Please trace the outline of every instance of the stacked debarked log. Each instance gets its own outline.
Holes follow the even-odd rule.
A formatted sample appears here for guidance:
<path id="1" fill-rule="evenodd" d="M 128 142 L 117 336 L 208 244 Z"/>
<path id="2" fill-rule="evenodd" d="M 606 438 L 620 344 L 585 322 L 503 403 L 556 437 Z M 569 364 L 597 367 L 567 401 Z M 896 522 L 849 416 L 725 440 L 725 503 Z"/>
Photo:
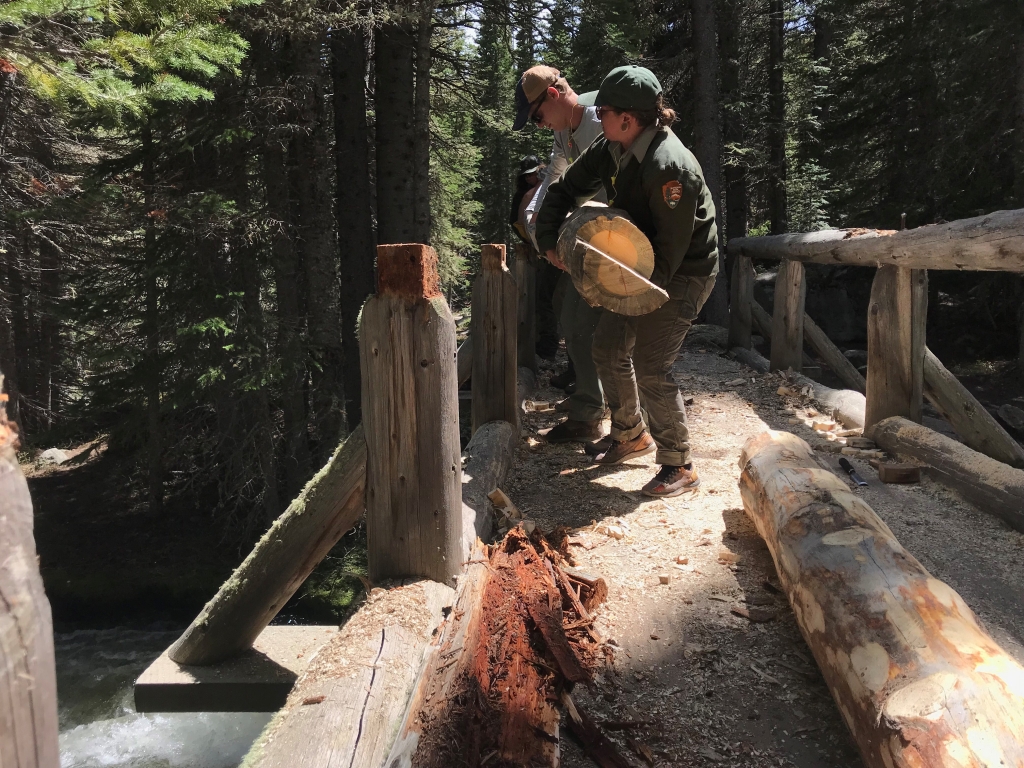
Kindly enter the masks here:
<path id="1" fill-rule="evenodd" d="M 39 570 L 33 533 L 33 513 L 28 488 L 16 457 L 17 433 L 6 417 L 6 394 L 0 400 L 0 766 L 16 768 L 55 768 L 59 767 L 57 700 L 52 618 Z M 3 377 L 0 373 L 0 393 L 3 388 Z"/>
<path id="2" fill-rule="evenodd" d="M 804 638 L 813 653 L 866 765 L 872 768 L 974 768 L 1024 765 L 1024 669 L 992 640 L 956 591 L 933 577 L 899 543 L 870 507 L 833 474 L 819 466 L 807 444 L 789 433 L 767 432 L 748 441 L 742 450 L 740 487 L 745 509 L 766 542 Z"/>

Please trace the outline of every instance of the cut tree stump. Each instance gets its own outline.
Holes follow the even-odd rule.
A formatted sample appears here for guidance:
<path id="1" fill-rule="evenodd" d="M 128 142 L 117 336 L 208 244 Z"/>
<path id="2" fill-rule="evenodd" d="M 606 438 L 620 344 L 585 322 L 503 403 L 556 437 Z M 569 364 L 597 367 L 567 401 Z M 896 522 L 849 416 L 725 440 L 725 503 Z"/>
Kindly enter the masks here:
<path id="1" fill-rule="evenodd" d="M 366 446 L 361 425 L 340 445 L 326 466 L 312 478 L 300 494 L 280 516 L 178 640 L 168 649 L 168 656 L 178 664 L 197 665 L 215 664 L 248 649 L 317 565 L 344 534 L 355 526 L 363 515 L 366 474 Z"/>
<path id="2" fill-rule="evenodd" d="M 783 260 L 776 276 L 774 308 L 771 329 L 771 349 L 770 360 L 772 371 L 792 369 L 796 371 L 801 370 L 803 363 L 803 325 L 805 310 L 806 288 L 803 263 Z"/>
<path id="3" fill-rule="evenodd" d="M 977 399 L 947 370 L 933 353 L 926 348 L 924 362 L 924 395 L 948 420 L 956 432 L 970 448 L 1011 466 L 1024 468 L 1024 448 L 1006 432 Z"/>
<path id="4" fill-rule="evenodd" d="M 804 262 L 880 267 L 884 265 L 920 269 L 971 270 L 1024 272 L 1024 210 L 996 211 L 983 216 L 897 232 L 892 230 L 829 230 L 807 233 L 730 239 L 727 251 L 732 255 L 739 254 L 754 258 L 798 260 Z"/>
<path id="5" fill-rule="evenodd" d="M 517 401 L 517 380 L 519 289 L 505 262 L 505 245 L 482 245 L 482 270 L 473 285 L 472 300 L 473 355 L 472 382 L 472 428 L 474 432 L 485 423 L 492 421 L 505 421 L 519 427 L 519 405 Z"/>
<path id="6" fill-rule="evenodd" d="M 16 456 L 17 434 L 6 418 L 6 394 L 0 400 L 0 766 L 15 768 L 59 768 L 57 699 L 52 617 L 39 569 L 33 531 L 33 513 L 30 495 Z M 0 373 L 0 393 L 3 389 L 3 377 Z"/>
<path id="7" fill-rule="evenodd" d="M 972 768 L 1024 765 L 1024 669 L 981 628 L 971 610 L 951 587 L 931 576 L 901 545 L 869 506 L 832 473 L 819 467 L 808 444 L 788 433 L 767 432 L 747 441 L 742 451 L 740 489 L 746 511 L 767 544 L 802 633 L 817 662 L 864 761 L 869 768 Z"/>
<path id="8" fill-rule="evenodd" d="M 362 410 L 367 448 L 367 488 L 366 493 L 368 568 L 371 581 L 400 576 L 422 576 L 450 585 L 466 555 L 462 544 L 461 465 L 454 319 L 441 293 L 435 251 L 424 244 L 378 246 L 378 293 L 368 299 L 361 312 L 359 333 L 362 380 Z M 481 346 L 482 328 L 475 328 L 474 347 Z M 514 333 L 515 295 L 511 307 Z"/>
<path id="9" fill-rule="evenodd" d="M 636 226 L 624 210 L 586 204 L 572 213 L 560 229 L 557 247 L 559 257 L 567 267 L 576 288 L 588 303 L 630 316 L 648 314 L 669 300 L 667 292 L 650 281 L 655 262 L 653 248 L 645 235 Z"/>
<path id="10" fill-rule="evenodd" d="M 899 417 L 892 417 L 877 424 L 866 434 L 888 452 L 920 461 L 928 465 L 924 474 L 957 492 L 984 511 L 1000 517 L 1016 530 L 1024 532 L 1024 470 L 1011 467 L 923 426 Z"/>
<path id="11" fill-rule="evenodd" d="M 558 766 L 559 692 L 568 680 L 587 680 L 599 646 L 590 640 L 570 599 L 556 576 L 560 566 L 533 545 L 549 553 L 535 533 L 533 542 L 517 527 L 489 552 L 481 544 L 473 551 L 466 574 L 461 578 L 456 602 L 430 654 L 386 765 L 390 768 L 446 768 L 453 765 L 482 765 L 492 760 L 498 765 Z"/>
<path id="12" fill-rule="evenodd" d="M 927 271 L 885 266 L 877 270 L 872 286 L 868 314 L 868 362 L 865 415 L 865 425 L 869 426 L 891 416 L 902 416 L 916 422 L 921 422 L 922 408 L 926 313 L 927 309 Z"/>

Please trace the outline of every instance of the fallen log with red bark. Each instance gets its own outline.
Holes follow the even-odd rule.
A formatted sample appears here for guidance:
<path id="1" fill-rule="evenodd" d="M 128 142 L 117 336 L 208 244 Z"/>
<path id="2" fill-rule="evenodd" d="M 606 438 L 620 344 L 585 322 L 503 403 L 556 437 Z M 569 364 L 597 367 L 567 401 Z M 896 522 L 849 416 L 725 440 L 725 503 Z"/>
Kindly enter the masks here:
<path id="1" fill-rule="evenodd" d="M 584 601 L 607 588 L 587 577 L 570 577 L 563 568 L 566 558 L 537 533 L 531 538 L 519 527 L 512 529 L 502 541 L 490 548 L 478 543 L 458 587 L 455 604 L 431 648 L 387 764 L 390 768 L 462 765 L 515 766 L 557 766 L 561 696 L 575 684 L 588 681 L 604 652 Z M 614 753 L 614 746 L 605 739 L 598 747 Z"/>
<path id="2" fill-rule="evenodd" d="M 870 768 L 981 768 L 985 766 L 1024 766 L 1024 669 L 991 638 L 959 595 L 950 586 L 934 578 L 897 540 L 872 509 L 835 475 L 818 465 L 809 446 L 793 434 L 770 431 L 748 440 L 742 451 L 740 488 L 745 510 L 768 546 L 801 631 L 818 664 L 865 763 Z"/>

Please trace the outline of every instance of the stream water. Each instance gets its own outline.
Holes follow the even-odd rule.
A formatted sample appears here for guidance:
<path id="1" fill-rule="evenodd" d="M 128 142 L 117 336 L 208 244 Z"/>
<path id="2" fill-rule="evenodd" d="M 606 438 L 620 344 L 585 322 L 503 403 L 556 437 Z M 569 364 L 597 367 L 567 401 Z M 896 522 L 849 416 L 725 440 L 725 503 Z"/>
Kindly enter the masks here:
<path id="1" fill-rule="evenodd" d="M 116 629 L 82 630 L 55 636 L 59 709 L 61 768 L 236 768 L 271 716 L 263 713 L 138 714 L 134 708 L 132 687 L 136 677 L 176 638 L 178 631 Z"/>

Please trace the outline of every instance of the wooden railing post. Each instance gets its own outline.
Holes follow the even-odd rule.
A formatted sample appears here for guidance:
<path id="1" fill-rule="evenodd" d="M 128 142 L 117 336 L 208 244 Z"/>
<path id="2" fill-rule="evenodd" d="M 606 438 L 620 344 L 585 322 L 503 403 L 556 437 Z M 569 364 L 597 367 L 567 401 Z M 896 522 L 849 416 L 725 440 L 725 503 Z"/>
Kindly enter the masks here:
<path id="1" fill-rule="evenodd" d="M 0 765 L 18 768 L 59 768 L 57 700 L 52 622 L 50 609 L 39 570 L 33 531 L 33 515 L 31 499 L 15 453 L 17 435 L 6 419 L 5 401 L 0 400 Z M 3 377 L 0 373 L 0 392 L 3 388 Z"/>
<path id="2" fill-rule="evenodd" d="M 474 432 L 484 423 L 495 420 L 506 421 L 518 427 L 518 406 L 516 393 L 518 312 L 519 290 L 514 279 L 505 264 L 505 245 L 482 245 L 482 269 L 473 286 L 472 303 L 473 370 L 472 375 L 472 428 Z"/>
<path id="3" fill-rule="evenodd" d="M 731 286 L 729 331 L 728 340 L 728 347 L 751 348 L 752 305 L 753 299 L 754 273 L 751 258 L 740 255 L 734 259 Z"/>
<path id="4" fill-rule="evenodd" d="M 786 259 L 781 262 L 776 279 L 774 307 L 772 318 L 772 339 L 770 361 L 772 371 L 791 369 L 798 372 L 802 370 L 803 354 L 803 324 L 806 292 L 803 263 Z"/>
<path id="5" fill-rule="evenodd" d="M 536 282 L 536 267 L 531 257 L 531 247 L 523 242 L 516 245 L 515 277 L 518 289 L 518 335 L 517 339 L 518 351 L 517 361 L 519 367 L 524 367 L 536 373 L 538 369 L 535 350 L 536 336 L 536 314 L 535 310 Z"/>
<path id="6" fill-rule="evenodd" d="M 878 267 L 872 286 L 868 314 L 868 368 L 866 382 L 865 431 L 890 416 L 900 416 L 919 423 L 922 417 L 923 377 L 925 350 L 925 325 L 927 310 L 927 271 L 891 266 Z"/>
<path id="7" fill-rule="evenodd" d="M 461 464 L 458 416 L 455 322 L 440 290 L 435 251 L 424 244 L 378 246 L 378 292 L 368 300 L 362 311 L 359 334 L 362 375 L 362 410 L 367 449 L 367 487 L 366 491 L 368 567 L 371 580 L 402 576 L 423 576 L 449 585 L 460 571 L 466 553 L 462 551 L 461 520 Z"/>

